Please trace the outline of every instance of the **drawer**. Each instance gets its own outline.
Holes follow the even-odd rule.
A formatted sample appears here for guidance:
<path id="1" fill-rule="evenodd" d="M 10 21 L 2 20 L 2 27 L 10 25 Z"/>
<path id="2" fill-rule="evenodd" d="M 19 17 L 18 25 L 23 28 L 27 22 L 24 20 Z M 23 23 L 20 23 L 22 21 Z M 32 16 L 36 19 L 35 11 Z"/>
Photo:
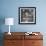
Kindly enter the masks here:
<path id="1" fill-rule="evenodd" d="M 4 46 L 15 46 L 16 45 L 16 41 L 12 40 L 5 40 L 4 42 Z"/>
<path id="2" fill-rule="evenodd" d="M 32 46 L 43 46 L 43 40 L 35 40 L 33 41 L 32 42 Z"/>
<path id="3" fill-rule="evenodd" d="M 25 40 L 24 42 L 24 46 L 43 46 L 43 41 L 41 40 Z"/>
<path id="4" fill-rule="evenodd" d="M 23 40 L 5 40 L 4 42 L 4 46 L 23 46 Z"/>
<path id="5" fill-rule="evenodd" d="M 11 40 L 15 39 L 16 40 L 20 40 L 24 39 L 24 36 L 22 35 L 16 35 L 14 36 L 10 35 L 12 36 L 8 35 L 3 37 L 5 38 L 3 39 L 10 39 Z"/>
<path id="6" fill-rule="evenodd" d="M 29 35 L 25 35 L 25 41 L 27 38 L 27 40 L 31 39 L 29 40 L 33 39 L 37 40 L 40 39 L 38 40 L 43 40 L 43 36 L 39 35 L 38 36 L 36 35 L 31 36 Z"/>

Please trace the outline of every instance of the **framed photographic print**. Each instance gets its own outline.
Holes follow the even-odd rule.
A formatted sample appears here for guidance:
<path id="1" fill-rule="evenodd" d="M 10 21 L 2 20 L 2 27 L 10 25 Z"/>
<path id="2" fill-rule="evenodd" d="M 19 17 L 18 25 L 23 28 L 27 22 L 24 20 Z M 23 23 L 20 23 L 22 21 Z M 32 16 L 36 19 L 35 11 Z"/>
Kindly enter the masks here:
<path id="1" fill-rule="evenodd" d="M 19 7 L 19 24 L 36 24 L 36 7 Z"/>

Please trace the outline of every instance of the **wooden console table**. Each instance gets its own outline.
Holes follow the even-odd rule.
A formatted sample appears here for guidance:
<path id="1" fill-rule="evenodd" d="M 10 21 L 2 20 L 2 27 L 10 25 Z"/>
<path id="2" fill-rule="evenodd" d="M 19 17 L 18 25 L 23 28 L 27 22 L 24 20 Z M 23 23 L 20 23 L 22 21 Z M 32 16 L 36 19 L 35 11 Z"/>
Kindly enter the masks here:
<path id="1" fill-rule="evenodd" d="M 43 46 L 43 35 L 39 32 L 35 32 L 36 33 L 39 35 L 25 35 L 26 32 L 11 32 L 11 35 L 8 35 L 6 31 L 4 34 L 4 46 Z M 33 32 L 33 33 L 34 33 L 34 32 Z"/>

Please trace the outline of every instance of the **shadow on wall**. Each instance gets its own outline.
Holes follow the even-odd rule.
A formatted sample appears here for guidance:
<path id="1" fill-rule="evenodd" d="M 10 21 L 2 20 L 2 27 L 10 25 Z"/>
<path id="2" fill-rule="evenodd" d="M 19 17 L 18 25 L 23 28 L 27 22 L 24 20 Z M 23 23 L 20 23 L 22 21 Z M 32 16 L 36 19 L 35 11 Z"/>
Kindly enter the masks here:
<path id="1" fill-rule="evenodd" d="M 4 33 L 2 31 L 2 26 L 5 22 L 5 17 L 4 16 L 0 16 L 0 46 L 3 46 L 3 35 Z"/>

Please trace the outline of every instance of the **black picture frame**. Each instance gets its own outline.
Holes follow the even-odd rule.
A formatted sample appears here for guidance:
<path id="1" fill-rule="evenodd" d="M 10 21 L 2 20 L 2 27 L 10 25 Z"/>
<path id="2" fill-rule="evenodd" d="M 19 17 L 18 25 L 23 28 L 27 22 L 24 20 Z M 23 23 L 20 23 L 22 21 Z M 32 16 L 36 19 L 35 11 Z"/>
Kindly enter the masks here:
<path id="1" fill-rule="evenodd" d="M 19 24 L 36 24 L 36 7 L 19 7 Z"/>

